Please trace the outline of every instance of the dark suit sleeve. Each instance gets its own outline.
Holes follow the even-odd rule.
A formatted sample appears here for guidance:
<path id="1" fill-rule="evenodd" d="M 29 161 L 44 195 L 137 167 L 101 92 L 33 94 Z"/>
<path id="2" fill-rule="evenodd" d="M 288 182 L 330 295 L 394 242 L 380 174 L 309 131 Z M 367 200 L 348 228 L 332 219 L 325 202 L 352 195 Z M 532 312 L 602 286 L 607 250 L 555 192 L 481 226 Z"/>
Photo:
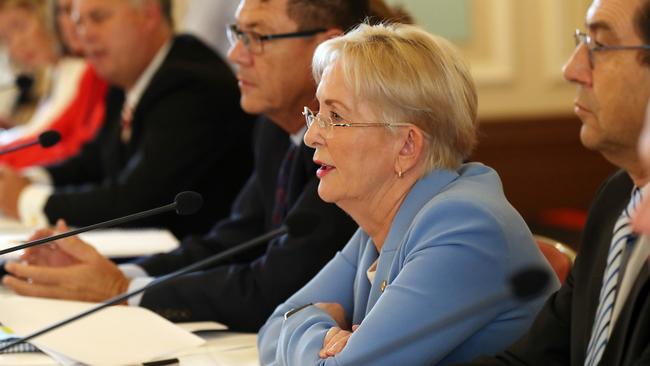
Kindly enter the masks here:
<path id="1" fill-rule="evenodd" d="M 289 215 L 293 215 L 299 212 L 317 212 L 322 218 L 314 232 L 299 239 L 285 235 L 272 241 L 266 247 L 263 255 L 252 261 L 244 261 L 232 263 L 182 277 L 170 283 L 145 292 L 141 305 L 151 309 L 174 321 L 189 321 L 212 320 L 221 322 L 238 331 L 257 331 L 276 307 L 313 277 L 318 271 L 349 239 L 356 227 L 352 220 L 336 206 L 323 202 L 317 195 L 318 180 L 314 177 L 309 182 Z"/>
<path id="2" fill-rule="evenodd" d="M 252 173 L 234 201 L 228 218 L 217 222 L 206 235 L 185 237 L 179 248 L 171 252 L 159 254 L 139 259 L 134 263 L 143 268 L 150 276 L 159 276 L 183 267 L 261 234 L 267 229 L 266 217 L 274 199 L 271 195 L 280 163 L 280 156 L 287 146 L 288 142 L 288 135 L 263 118 L 254 126 L 253 141 L 256 166 Z M 262 255 L 259 251 L 251 251 L 247 256 Z"/>
<path id="3" fill-rule="evenodd" d="M 146 132 L 141 134 L 142 142 L 114 181 L 69 188 L 57 189 L 47 202 L 45 212 L 52 223 L 61 216 L 74 225 L 86 225 L 158 206 L 172 201 L 176 192 L 191 188 L 212 165 L 215 157 L 224 156 L 233 144 L 242 144 L 232 134 L 222 130 L 224 124 L 218 123 L 218 117 L 226 120 L 233 117 L 226 112 L 230 109 L 226 106 L 217 106 L 224 100 L 229 101 L 233 98 L 225 98 L 205 83 L 198 82 L 166 93 L 142 117 L 142 125 Z M 222 111 L 222 115 L 215 114 L 215 110 Z M 134 124 L 134 140 L 137 132 Z"/>
<path id="4" fill-rule="evenodd" d="M 649 342 L 639 358 L 632 363 L 631 366 L 645 366 L 650 365 L 650 344 Z"/>
<path id="5" fill-rule="evenodd" d="M 251 238 L 257 233 L 262 233 L 264 229 L 263 204 L 257 175 L 253 174 L 250 178 L 234 203 L 232 213 L 229 219 L 220 221 L 208 234 L 202 237 L 192 236 L 185 238 L 177 249 L 168 253 L 162 253 L 140 259 L 133 263 L 140 266 L 151 276 L 159 276 L 181 268 L 243 242 Z"/>
<path id="6" fill-rule="evenodd" d="M 106 99 L 106 108 L 107 114 L 104 119 L 102 126 L 95 137 L 84 145 L 78 154 L 62 162 L 48 166 L 46 169 L 51 177 L 55 186 L 60 186 L 93 183 L 99 183 L 102 181 L 104 168 L 102 165 L 102 147 L 110 141 L 110 134 L 115 125 L 118 121 L 117 111 L 121 110 L 124 99 L 123 92 L 116 88 L 111 88 L 107 94 Z"/>
<path id="7" fill-rule="evenodd" d="M 97 183 L 101 182 L 103 169 L 101 162 L 101 147 L 105 138 L 105 134 L 100 131 L 100 134 L 93 140 L 85 144 L 77 155 L 68 159 L 61 163 L 46 167 L 48 173 L 52 179 L 54 185 L 59 187 L 67 185 L 73 185 L 87 183 Z M 101 129 L 107 129 L 110 127 L 105 124 Z"/>

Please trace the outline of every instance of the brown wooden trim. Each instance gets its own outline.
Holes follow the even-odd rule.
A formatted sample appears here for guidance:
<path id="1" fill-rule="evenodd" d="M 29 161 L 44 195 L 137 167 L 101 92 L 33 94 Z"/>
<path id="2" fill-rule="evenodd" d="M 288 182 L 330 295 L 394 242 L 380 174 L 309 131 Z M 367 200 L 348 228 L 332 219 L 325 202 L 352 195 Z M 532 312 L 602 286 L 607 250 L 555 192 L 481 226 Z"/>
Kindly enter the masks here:
<path id="1" fill-rule="evenodd" d="M 479 145 L 471 159 L 479 161 L 496 169 L 503 181 L 505 193 L 512 204 L 524 217 L 531 226 L 539 224 L 540 213 L 547 209 L 560 208 L 574 208 L 586 210 L 600 185 L 616 168 L 608 162 L 598 153 L 584 149 L 579 140 L 580 121 L 571 115 L 536 119 L 491 121 L 482 122 L 479 129 Z"/>

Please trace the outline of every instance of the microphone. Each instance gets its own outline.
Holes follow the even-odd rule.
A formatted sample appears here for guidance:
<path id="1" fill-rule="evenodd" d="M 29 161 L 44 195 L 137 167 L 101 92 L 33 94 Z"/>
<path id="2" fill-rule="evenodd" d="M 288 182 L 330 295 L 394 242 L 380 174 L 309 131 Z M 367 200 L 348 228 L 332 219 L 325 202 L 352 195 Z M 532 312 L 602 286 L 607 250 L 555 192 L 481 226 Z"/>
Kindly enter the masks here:
<path id="1" fill-rule="evenodd" d="M 60 327 L 85 317 L 110 306 L 121 303 L 131 297 L 170 281 L 184 275 L 207 267 L 234 256 L 249 249 L 260 245 L 280 235 L 287 234 L 293 237 L 301 237 L 310 234 L 320 223 L 320 217 L 313 213 L 303 212 L 300 212 L 288 217 L 283 225 L 260 236 L 254 238 L 246 242 L 216 254 L 166 275 L 159 277 L 142 288 L 113 297 L 98 305 L 78 314 L 55 323 L 49 326 L 23 337 L 14 340 L 0 347 L 0 353 L 5 350 L 44 334 L 48 333 Z"/>
<path id="2" fill-rule="evenodd" d="M 523 269 L 517 272 L 510 277 L 507 288 L 480 301 L 465 307 L 445 318 L 430 324 L 423 324 L 416 328 L 414 332 L 383 345 L 377 343 L 375 349 L 369 352 L 363 354 L 350 362 L 349 364 L 354 365 L 369 364 L 389 350 L 393 350 L 397 348 L 405 346 L 416 340 L 441 330 L 448 326 L 465 319 L 470 316 L 474 315 L 483 309 L 509 299 L 514 298 L 522 302 L 526 302 L 532 300 L 538 296 L 542 295 L 550 283 L 550 276 L 546 269 L 539 267 L 532 266 Z"/>
<path id="3" fill-rule="evenodd" d="M 11 153 L 29 147 L 36 145 L 39 145 L 44 148 L 48 148 L 53 146 L 57 144 L 61 139 L 61 135 L 57 131 L 53 130 L 49 130 L 42 133 L 37 137 L 32 139 L 29 141 L 4 149 L 0 149 L 0 155 Z"/>
<path id="4" fill-rule="evenodd" d="M 0 251 L 0 256 L 4 254 L 39 245 L 96 229 L 110 227 L 170 211 L 175 209 L 177 214 L 184 216 L 194 214 L 199 210 L 203 203 L 202 196 L 198 193 L 191 191 L 184 191 L 175 196 L 174 202 L 160 207 L 110 220 L 47 237 L 34 240 L 9 248 Z"/>
<path id="5" fill-rule="evenodd" d="M 53 130 L 49 130 L 42 133 L 38 136 L 38 144 L 40 144 L 43 148 L 47 148 L 51 147 L 55 145 L 61 140 L 61 136 L 57 131 Z"/>

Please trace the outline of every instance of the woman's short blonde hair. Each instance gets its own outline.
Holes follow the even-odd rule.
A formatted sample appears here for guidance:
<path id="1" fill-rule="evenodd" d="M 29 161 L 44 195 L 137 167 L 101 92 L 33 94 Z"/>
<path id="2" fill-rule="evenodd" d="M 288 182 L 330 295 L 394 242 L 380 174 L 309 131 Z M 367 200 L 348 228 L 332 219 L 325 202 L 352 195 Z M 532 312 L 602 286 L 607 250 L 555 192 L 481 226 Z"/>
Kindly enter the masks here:
<path id="1" fill-rule="evenodd" d="M 416 26 L 400 24 L 387 24 L 373 25 L 363 24 L 343 36 L 326 41 L 317 48 L 313 61 L 313 75 L 318 84 L 326 67 L 338 62 L 344 71 L 345 80 L 357 98 L 356 102 L 362 101 L 369 104 L 385 122 L 414 124 L 425 133 L 427 142 L 425 149 L 425 173 L 437 168 L 456 169 L 468 158 L 476 144 L 477 136 L 477 98 L 475 86 L 468 67 L 454 46 L 443 38 L 430 34 Z"/>
<path id="2" fill-rule="evenodd" d="M 39 23 L 44 26 L 44 30 L 50 35 L 58 52 L 62 49 L 62 45 L 56 33 L 55 18 L 55 0 L 0 0 L 0 11 L 1 11 L 11 8 L 20 8 L 34 15 Z"/>

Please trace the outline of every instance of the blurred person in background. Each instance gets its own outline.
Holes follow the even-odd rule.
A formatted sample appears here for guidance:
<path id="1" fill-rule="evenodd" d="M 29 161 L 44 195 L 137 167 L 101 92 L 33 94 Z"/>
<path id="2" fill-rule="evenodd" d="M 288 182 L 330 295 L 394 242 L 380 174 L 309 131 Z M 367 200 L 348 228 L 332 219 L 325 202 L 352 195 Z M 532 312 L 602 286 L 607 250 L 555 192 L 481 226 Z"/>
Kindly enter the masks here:
<path id="1" fill-rule="evenodd" d="M 0 133 L 0 143 L 6 148 L 18 145 L 30 140 L 45 130 L 53 129 L 60 133 L 62 138 L 58 144 L 48 149 L 34 146 L 19 152 L 0 156 L 0 163 L 16 168 L 53 163 L 77 154 L 83 145 L 94 137 L 104 120 L 106 95 L 108 88 L 107 83 L 100 78 L 92 67 L 79 57 L 82 51 L 79 41 L 70 25 L 71 20 L 68 13 L 59 12 L 59 5 L 46 0 L 0 0 L 0 39 L 7 46 L 12 61 L 22 70 L 26 70 L 36 74 L 43 70 L 43 79 L 38 81 L 46 85 L 44 92 L 31 119 L 25 123 Z M 56 29 L 62 30 L 63 38 L 59 38 Z M 75 53 L 67 53 L 68 48 Z M 64 2 L 70 0 L 58 0 Z"/>
<path id="2" fill-rule="evenodd" d="M 194 190 L 203 195 L 204 204 L 199 214 L 189 217 L 180 217 L 172 212 L 124 225 L 167 228 L 180 237 L 193 233 L 204 233 L 218 219 L 228 215 L 234 197 L 250 172 L 252 156 L 251 142 L 252 120 L 238 105 L 239 94 L 235 77 L 224 61 L 201 41 L 189 35 L 174 36 L 170 0 L 78 0 L 73 2 L 73 14 L 86 59 L 100 76 L 113 84 L 107 94 L 103 125 L 94 138 L 84 145 L 78 154 L 57 164 L 51 164 L 41 169 L 31 169 L 23 175 L 7 167 L 0 170 L 0 208 L 8 217 L 19 218 L 24 224 L 40 226 L 54 223 L 61 217 L 74 226 L 83 226 L 168 204 L 179 191 Z"/>
<path id="3" fill-rule="evenodd" d="M 45 73 L 43 69 L 35 71 L 21 70 L 12 62 L 6 45 L 0 42 L 0 79 L 2 80 L 0 86 L 0 131 L 25 123 L 31 118 L 41 97 L 44 93 L 44 83 Z"/>
<path id="4" fill-rule="evenodd" d="M 194 35 L 201 39 L 223 57 L 226 58 L 230 45 L 227 36 L 227 25 L 232 24 L 235 19 L 235 12 L 238 5 L 238 1 L 232 0 L 188 0 L 187 5 L 187 10 L 183 20 L 183 31 Z"/>
<path id="5" fill-rule="evenodd" d="M 76 26 L 72 17 L 73 0 L 55 0 L 53 4 L 55 15 L 56 13 L 56 24 L 55 24 L 57 33 L 61 39 L 65 54 L 81 57 L 84 55 L 84 50 L 82 42 L 77 31 Z"/>

